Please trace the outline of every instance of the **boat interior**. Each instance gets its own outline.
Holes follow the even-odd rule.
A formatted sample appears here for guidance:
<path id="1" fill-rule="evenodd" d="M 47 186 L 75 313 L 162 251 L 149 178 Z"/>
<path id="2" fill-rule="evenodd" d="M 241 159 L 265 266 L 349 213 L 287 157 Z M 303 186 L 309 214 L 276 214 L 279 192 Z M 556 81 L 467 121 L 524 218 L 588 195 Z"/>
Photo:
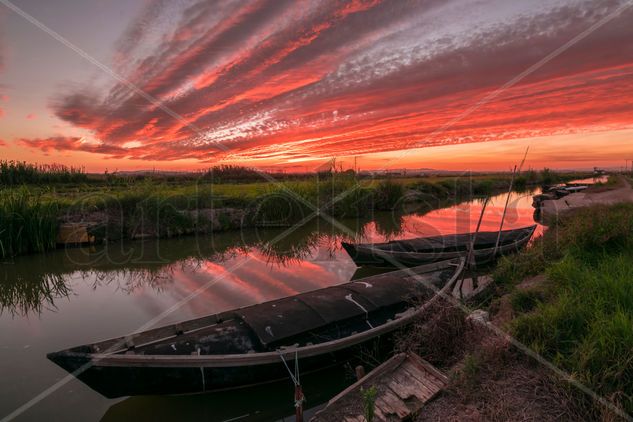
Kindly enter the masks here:
<path id="1" fill-rule="evenodd" d="M 342 338 L 377 327 L 398 317 L 402 313 L 431 297 L 436 292 L 429 286 L 440 287 L 455 273 L 455 266 L 447 266 L 443 270 L 421 274 L 417 277 L 403 276 L 402 271 L 381 274 L 340 285 L 334 286 L 201 318 L 146 331 L 135 335 L 69 349 L 65 352 L 87 354 L 186 355 L 218 355 L 266 352 L 289 346 L 302 346 L 321 343 Z"/>

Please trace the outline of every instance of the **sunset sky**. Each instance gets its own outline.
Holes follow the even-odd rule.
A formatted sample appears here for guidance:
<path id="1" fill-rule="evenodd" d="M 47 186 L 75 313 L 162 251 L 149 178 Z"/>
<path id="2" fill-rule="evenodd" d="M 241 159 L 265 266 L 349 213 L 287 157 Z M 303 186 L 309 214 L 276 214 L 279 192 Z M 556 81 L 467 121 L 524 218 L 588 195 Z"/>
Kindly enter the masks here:
<path id="1" fill-rule="evenodd" d="M 350 167 L 356 155 L 361 169 L 428 168 L 459 170 L 503 170 L 520 160 L 529 145 L 528 166 L 563 168 L 620 167 L 633 157 L 633 0 L 471 0 L 323 0 L 181 0 L 175 1 L 131 0 L 0 0 L 0 158 L 85 166 L 88 171 L 147 169 L 199 169 L 218 164 L 235 163 L 264 168 L 277 166 L 291 171 L 311 170 L 335 156 Z"/>

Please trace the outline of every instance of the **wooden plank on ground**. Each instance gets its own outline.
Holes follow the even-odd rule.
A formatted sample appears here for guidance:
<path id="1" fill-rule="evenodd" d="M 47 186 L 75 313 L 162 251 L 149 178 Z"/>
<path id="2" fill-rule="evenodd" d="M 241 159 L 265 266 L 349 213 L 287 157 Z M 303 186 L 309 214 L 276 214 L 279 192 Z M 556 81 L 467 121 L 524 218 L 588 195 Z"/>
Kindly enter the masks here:
<path id="1" fill-rule="evenodd" d="M 310 421 L 315 422 L 332 422 L 337 421 L 364 422 L 362 390 L 375 387 L 377 391 L 375 403 L 375 422 L 384 422 L 405 419 L 415 413 L 444 387 L 448 380 L 443 373 L 415 354 L 398 354 L 376 368 L 363 378 L 329 401 L 326 407 L 318 412 Z"/>
<path id="2" fill-rule="evenodd" d="M 393 379 L 389 384 L 389 388 L 393 390 L 403 401 L 409 400 L 414 397 L 421 402 L 423 402 L 427 399 L 432 396 L 432 392 L 428 390 L 428 388 L 417 383 L 416 380 L 409 375 L 403 372 L 398 372 L 393 375 Z"/>

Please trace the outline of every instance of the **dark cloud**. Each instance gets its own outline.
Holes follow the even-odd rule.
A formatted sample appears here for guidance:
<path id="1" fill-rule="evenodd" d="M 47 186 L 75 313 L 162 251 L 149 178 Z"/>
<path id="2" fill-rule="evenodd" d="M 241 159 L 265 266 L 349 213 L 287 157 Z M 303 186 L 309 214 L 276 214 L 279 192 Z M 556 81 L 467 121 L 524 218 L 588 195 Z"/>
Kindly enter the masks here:
<path id="1" fill-rule="evenodd" d="M 25 139 L 19 139 L 18 143 L 26 147 L 31 148 L 38 149 L 44 152 L 59 151 L 79 151 L 110 155 L 115 158 L 122 158 L 126 156 L 128 151 L 127 149 L 101 143 L 86 142 L 81 137 L 69 137 L 57 136 L 57 137 Z"/>
<path id="2" fill-rule="evenodd" d="M 225 1 L 191 1 L 180 4 L 176 15 L 173 2 L 151 1 L 116 44 L 115 61 L 128 80 L 178 114 L 178 119 L 131 91 L 126 84 L 117 84 L 104 94 L 76 88 L 51 100 L 56 116 L 78 127 L 90 130 L 100 142 L 88 143 L 72 138 L 23 141 L 25 145 L 46 150 L 72 148 L 111 155 L 147 159 L 195 158 L 204 161 L 224 159 L 325 157 L 440 145 L 562 133 L 589 128 L 630 126 L 631 122 L 633 78 L 633 10 L 626 11 L 464 119 L 454 120 L 477 102 L 615 10 L 622 1 L 561 3 L 557 6 L 534 5 L 533 10 L 510 13 L 506 2 L 481 4 L 483 20 L 459 15 L 459 4 L 437 0 L 296 2 L 285 0 Z M 124 148 L 126 142 L 141 142 L 143 148 Z"/>

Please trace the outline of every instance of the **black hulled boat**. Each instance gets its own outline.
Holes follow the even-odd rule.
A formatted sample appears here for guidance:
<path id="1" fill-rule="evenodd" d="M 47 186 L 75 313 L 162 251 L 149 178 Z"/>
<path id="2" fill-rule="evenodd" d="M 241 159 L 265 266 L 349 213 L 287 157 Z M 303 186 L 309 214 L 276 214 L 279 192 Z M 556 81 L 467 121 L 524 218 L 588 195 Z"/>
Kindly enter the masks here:
<path id="1" fill-rule="evenodd" d="M 388 344 L 394 331 L 410 322 L 439 297 L 438 291 L 447 293 L 464 268 L 464 259 L 460 258 L 364 278 L 347 283 L 146 331 L 133 335 L 80 346 L 48 354 L 48 358 L 106 397 L 155 394 L 184 394 L 244 387 L 287 379 L 288 374 L 282 358 L 289 362 L 299 358 L 302 373 L 314 371 L 348 360 L 372 342 L 379 341 Z"/>
<path id="2" fill-rule="evenodd" d="M 353 244 L 342 242 L 342 246 L 358 266 L 368 265 L 394 267 L 399 265 L 411 267 L 454 258 L 467 255 L 475 233 L 465 233 L 448 235 L 399 240 L 382 243 Z M 502 255 L 516 252 L 526 245 L 533 234 L 537 226 L 533 225 L 528 227 L 501 231 L 499 246 L 495 248 L 496 243 L 499 232 L 479 232 L 475 238 L 474 256 L 477 263 L 483 263 L 492 261 Z"/>

